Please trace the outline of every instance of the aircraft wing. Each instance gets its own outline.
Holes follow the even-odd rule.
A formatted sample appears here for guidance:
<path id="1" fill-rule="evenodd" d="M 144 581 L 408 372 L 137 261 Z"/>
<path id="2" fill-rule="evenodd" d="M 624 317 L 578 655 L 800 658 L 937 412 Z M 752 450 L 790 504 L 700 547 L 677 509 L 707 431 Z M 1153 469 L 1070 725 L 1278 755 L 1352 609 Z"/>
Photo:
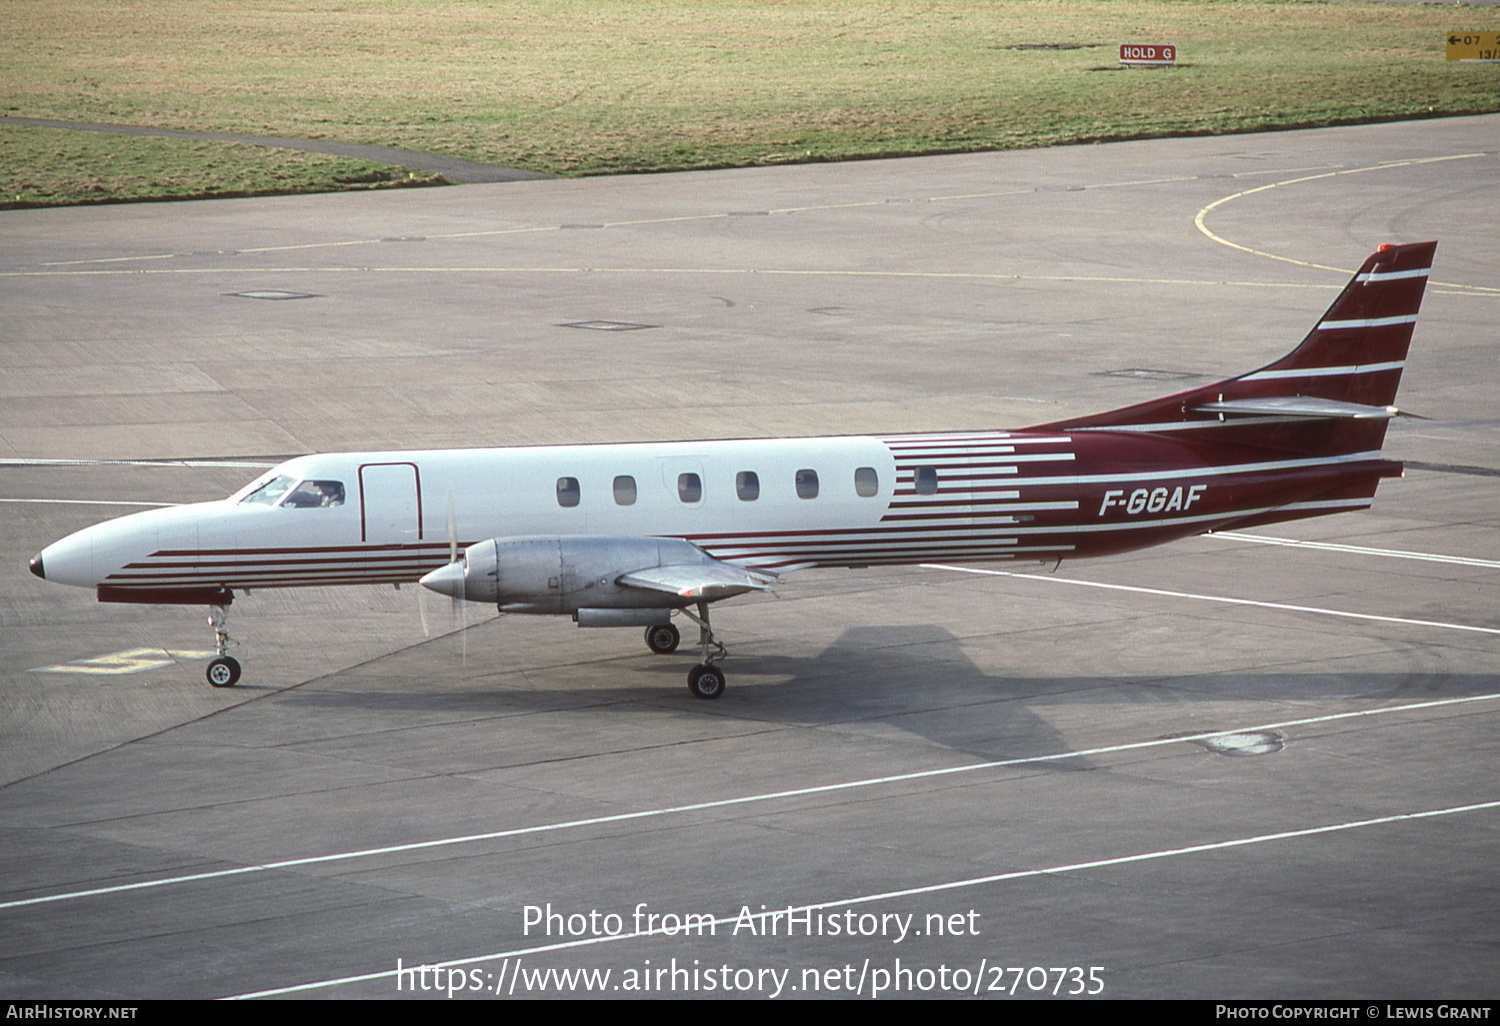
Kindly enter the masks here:
<path id="1" fill-rule="evenodd" d="M 753 571 L 718 561 L 710 561 L 701 563 L 679 564 L 647 568 L 622 575 L 616 582 L 623 586 L 660 592 L 674 596 L 712 601 L 756 590 L 769 591 L 776 582 L 776 577 L 768 573 Z"/>

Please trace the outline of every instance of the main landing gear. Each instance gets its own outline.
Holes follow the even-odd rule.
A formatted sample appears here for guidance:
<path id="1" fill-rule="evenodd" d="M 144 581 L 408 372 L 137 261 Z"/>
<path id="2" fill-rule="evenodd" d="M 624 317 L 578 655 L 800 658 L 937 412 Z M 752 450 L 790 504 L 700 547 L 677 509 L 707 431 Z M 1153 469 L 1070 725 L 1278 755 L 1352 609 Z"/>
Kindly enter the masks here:
<path id="1" fill-rule="evenodd" d="M 697 614 L 683 608 L 682 613 L 699 625 L 702 662 L 691 669 L 688 675 L 689 690 L 696 697 L 702 699 L 716 699 L 722 695 L 726 686 L 725 673 L 715 663 L 728 655 L 727 650 L 716 638 L 709 623 L 708 603 L 699 601 Z M 673 652 L 679 647 L 681 636 L 677 627 L 670 623 L 648 626 L 645 632 L 645 642 L 652 652 L 663 655 Z"/>
<path id="2" fill-rule="evenodd" d="M 232 642 L 226 630 L 228 605 L 212 605 L 208 621 L 215 633 L 216 656 L 208 665 L 206 672 L 207 681 L 212 686 L 218 688 L 226 688 L 234 686 L 241 677 L 241 667 L 238 661 L 225 653 Z"/>
<path id="3" fill-rule="evenodd" d="M 691 669 L 688 675 L 688 689 L 696 697 L 702 699 L 717 699 L 724 693 L 726 686 L 726 674 L 714 663 L 728 656 L 727 649 L 714 635 L 709 622 L 708 603 L 699 601 L 697 615 L 686 609 L 682 609 L 685 615 L 699 625 L 702 662 Z"/>
<path id="4" fill-rule="evenodd" d="M 684 614 L 699 624 L 703 661 L 688 672 L 688 688 L 694 696 L 703 699 L 719 698 L 725 690 L 725 674 L 713 663 L 727 655 L 727 650 L 714 636 L 709 626 L 706 603 L 699 603 L 701 617 L 683 609 Z M 668 654 L 677 650 L 681 641 L 680 632 L 674 624 L 666 623 L 647 627 L 644 638 L 649 649 L 655 654 Z"/>
<path id="5" fill-rule="evenodd" d="M 680 633 L 677 627 L 670 623 L 647 626 L 645 633 L 645 640 L 648 647 L 654 654 L 668 654 L 674 652 L 680 645 Z"/>

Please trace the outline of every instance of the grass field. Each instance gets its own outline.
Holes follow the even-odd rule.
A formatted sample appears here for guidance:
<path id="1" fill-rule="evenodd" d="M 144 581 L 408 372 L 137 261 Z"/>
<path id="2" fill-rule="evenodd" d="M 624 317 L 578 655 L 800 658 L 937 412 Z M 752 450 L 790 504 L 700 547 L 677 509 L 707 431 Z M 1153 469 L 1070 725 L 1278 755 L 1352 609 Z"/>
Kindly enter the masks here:
<path id="1" fill-rule="evenodd" d="M 1500 10 L 1447 5 L 1254 2 L 1250 0 L 755 0 L 375 0 L 266 4 L 224 0 L 0 0 L 0 115 L 116 123 L 384 144 L 561 174 L 603 174 L 1016 147 L 1177 134 L 1219 133 L 1500 110 L 1500 66 L 1445 62 L 1442 38 L 1452 27 L 1500 28 Z M 417 183 L 404 172 L 269 149 L 0 126 L 0 206 L 188 195 L 309 191 Z M 1175 42 L 1184 66 L 1168 70 L 1118 70 L 1115 47 L 1121 42 Z"/>
<path id="2" fill-rule="evenodd" d="M 7 128 L 0 131 L 0 208 L 107 202 L 123 199 L 165 199 L 211 196 L 228 197 L 436 184 L 438 176 L 367 162 L 254 145 L 191 140 L 142 138 L 45 128 Z"/>

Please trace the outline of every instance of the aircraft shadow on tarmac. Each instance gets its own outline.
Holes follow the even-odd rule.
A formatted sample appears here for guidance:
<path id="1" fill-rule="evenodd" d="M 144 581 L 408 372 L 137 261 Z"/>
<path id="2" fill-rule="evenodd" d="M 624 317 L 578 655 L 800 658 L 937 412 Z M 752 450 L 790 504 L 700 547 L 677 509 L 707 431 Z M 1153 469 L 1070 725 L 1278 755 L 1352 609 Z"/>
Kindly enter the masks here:
<path id="1" fill-rule="evenodd" d="M 529 687 L 513 684 L 497 650 L 470 642 L 464 667 L 437 673 L 423 658 L 432 642 L 377 662 L 411 660 L 411 675 L 387 664 L 372 678 L 367 664 L 269 698 L 307 712 L 359 711 L 378 720 L 389 713 L 391 730 L 464 718 L 513 717 L 537 712 L 592 714 L 591 734 L 601 730 L 600 717 L 617 716 L 621 732 L 629 733 L 647 718 L 696 714 L 774 725 L 839 728 L 888 738 L 919 737 L 950 750 L 987 760 L 1031 757 L 1068 750 L 1044 712 L 1066 704 L 1098 706 L 1102 716 L 1124 707 L 1177 706 L 1197 701 L 1286 703 L 1359 700 L 1420 701 L 1487 693 L 1496 687 L 1492 676 L 1418 673 L 1272 673 L 1233 671 L 1144 676 L 1010 676 L 987 674 L 964 654 L 963 641 L 941 626 L 898 624 L 851 628 L 816 656 L 756 655 L 745 644 L 731 663 L 733 685 L 724 699 L 712 703 L 695 700 L 680 683 L 681 657 L 645 657 L 584 664 L 591 683 L 583 688 L 553 684 L 556 678 L 577 678 L 579 666 L 528 671 Z M 1053 764 L 1076 771 L 1079 761 Z M 643 678 L 662 681 L 659 686 L 637 683 Z M 437 640 L 457 648 L 453 636 Z M 1235 723 L 1213 724 L 1213 728 L 1232 729 Z M 1284 719 L 1284 707 L 1267 718 Z"/>

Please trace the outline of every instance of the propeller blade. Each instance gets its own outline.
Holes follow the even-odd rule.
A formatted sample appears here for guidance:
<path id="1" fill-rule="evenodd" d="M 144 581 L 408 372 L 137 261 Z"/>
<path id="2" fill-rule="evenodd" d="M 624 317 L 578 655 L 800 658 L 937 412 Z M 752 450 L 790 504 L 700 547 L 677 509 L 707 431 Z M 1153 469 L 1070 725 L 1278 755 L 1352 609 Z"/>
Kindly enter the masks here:
<path id="1" fill-rule="evenodd" d="M 457 562 L 458 557 L 458 546 L 454 500 L 451 488 L 447 494 L 446 522 L 449 545 L 449 563 Z"/>

